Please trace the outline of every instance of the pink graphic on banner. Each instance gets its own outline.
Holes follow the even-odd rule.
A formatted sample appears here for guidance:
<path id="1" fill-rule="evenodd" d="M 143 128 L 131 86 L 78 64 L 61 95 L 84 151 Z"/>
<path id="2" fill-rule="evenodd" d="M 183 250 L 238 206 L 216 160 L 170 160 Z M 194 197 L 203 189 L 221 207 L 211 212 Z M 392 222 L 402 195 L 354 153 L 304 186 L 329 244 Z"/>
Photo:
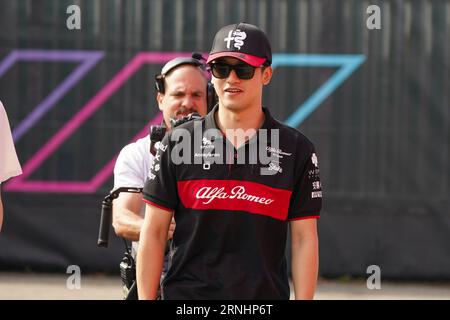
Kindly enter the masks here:
<path id="1" fill-rule="evenodd" d="M 13 179 L 5 185 L 5 190 L 9 191 L 30 192 L 80 193 L 94 193 L 108 178 L 111 175 L 117 155 L 104 166 L 93 178 L 88 181 L 35 181 L 27 179 L 32 173 L 36 171 L 47 158 L 57 150 L 62 143 L 66 140 L 108 100 L 125 82 L 145 64 L 160 64 L 179 56 L 189 56 L 189 53 L 175 52 L 142 52 L 138 54 L 126 65 L 91 99 L 40 149 L 23 165 L 23 175 Z M 149 122 L 149 125 L 160 123 L 163 115 L 160 114 Z M 145 136 L 148 132 L 147 125 L 133 140 Z"/>

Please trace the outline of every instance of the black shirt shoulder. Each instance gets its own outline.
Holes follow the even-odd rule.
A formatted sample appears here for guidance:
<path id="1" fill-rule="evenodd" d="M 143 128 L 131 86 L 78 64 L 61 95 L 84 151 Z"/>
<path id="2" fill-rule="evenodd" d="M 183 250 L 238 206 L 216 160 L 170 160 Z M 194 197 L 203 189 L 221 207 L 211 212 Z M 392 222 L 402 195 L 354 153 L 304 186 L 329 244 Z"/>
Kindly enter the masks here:
<path id="1" fill-rule="evenodd" d="M 299 152 L 309 155 L 314 152 L 315 148 L 313 143 L 303 134 L 297 129 L 289 126 L 281 122 L 276 119 L 273 119 L 273 127 L 280 130 L 281 141 L 285 141 L 289 144 L 295 144 L 299 148 Z"/>

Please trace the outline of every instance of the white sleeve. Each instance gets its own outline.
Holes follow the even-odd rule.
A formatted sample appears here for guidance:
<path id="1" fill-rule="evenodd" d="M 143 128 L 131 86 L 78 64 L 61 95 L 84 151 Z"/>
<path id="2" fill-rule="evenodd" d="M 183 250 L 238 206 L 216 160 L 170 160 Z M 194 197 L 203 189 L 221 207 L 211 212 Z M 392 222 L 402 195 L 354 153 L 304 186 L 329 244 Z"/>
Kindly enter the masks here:
<path id="1" fill-rule="evenodd" d="M 148 169 L 152 160 L 152 158 L 148 148 L 146 148 L 147 144 L 145 138 L 126 146 L 122 149 L 116 161 L 114 169 L 114 189 L 121 187 L 128 187 L 143 188 L 146 180 Z"/>
<path id="2" fill-rule="evenodd" d="M 0 182 L 5 181 L 10 178 L 21 174 L 22 170 L 19 162 L 17 157 L 11 133 L 8 118 L 5 110 L 0 100 Z"/>

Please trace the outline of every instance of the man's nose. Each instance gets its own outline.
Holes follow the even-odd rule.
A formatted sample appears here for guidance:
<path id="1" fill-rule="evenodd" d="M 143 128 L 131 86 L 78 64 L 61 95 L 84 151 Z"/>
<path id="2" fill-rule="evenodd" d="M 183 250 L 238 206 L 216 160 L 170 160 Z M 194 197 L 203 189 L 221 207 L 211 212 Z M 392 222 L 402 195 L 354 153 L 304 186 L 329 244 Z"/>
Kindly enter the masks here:
<path id="1" fill-rule="evenodd" d="M 188 95 L 186 95 L 183 100 L 182 102 L 182 106 L 187 109 L 193 109 L 195 106 L 195 102 L 192 96 Z"/>
<path id="2" fill-rule="evenodd" d="M 230 73 L 228 77 L 227 76 L 227 81 L 231 83 L 238 82 L 240 81 L 240 79 L 237 75 L 235 70 L 233 68 Z"/>

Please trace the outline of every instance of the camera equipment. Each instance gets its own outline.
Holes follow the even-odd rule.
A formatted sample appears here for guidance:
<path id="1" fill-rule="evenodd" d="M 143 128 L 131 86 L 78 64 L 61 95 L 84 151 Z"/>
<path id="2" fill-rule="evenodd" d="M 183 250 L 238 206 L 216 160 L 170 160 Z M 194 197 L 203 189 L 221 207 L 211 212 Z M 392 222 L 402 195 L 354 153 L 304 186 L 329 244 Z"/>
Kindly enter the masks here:
<path id="1" fill-rule="evenodd" d="M 120 270 L 120 274 L 122 282 L 122 286 L 123 294 L 126 300 L 137 300 L 138 298 L 137 294 L 136 279 L 136 266 L 135 261 L 130 252 L 128 246 L 126 251 L 122 260 L 119 266 Z"/>
<path id="2" fill-rule="evenodd" d="M 158 142 L 162 140 L 166 132 L 166 128 L 163 121 L 163 125 L 154 125 L 150 126 L 149 134 L 150 136 L 150 153 L 154 156 L 156 155 L 156 151 L 155 146 L 156 142 Z"/>
<path id="3" fill-rule="evenodd" d="M 118 197 L 121 192 L 141 193 L 143 188 L 136 188 L 122 187 L 117 189 L 110 192 L 104 199 L 102 203 L 102 208 L 101 212 L 100 225 L 97 245 L 100 247 L 108 247 L 109 237 L 109 232 L 112 220 L 112 201 Z"/>
<path id="4" fill-rule="evenodd" d="M 198 113 L 194 112 L 192 113 L 179 119 L 171 119 L 171 124 L 173 128 L 178 126 L 189 121 L 197 119 L 200 119 L 201 117 Z"/>
<path id="5" fill-rule="evenodd" d="M 157 151 L 155 147 L 156 142 L 161 142 L 167 130 L 164 124 L 160 125 L 154 125 L 150 126 L 149 134 L 150 136 L 150 153 L 154 156 L 156 155 L 156 151 Z M 201 117 L 198 113 L 195 112 L 179 119 L 170 119 L 171 124 L 173 129 L 174 128 L 182 124 L 191 120 L 198 119 L 202 118 Z"/>
<path id="6" fill-rule="evenodd" d="M 142 193 L 142 188 L 121 187 L 110 192 L 104 199 L 102 203 L 102 208 L 101 212 L 100 225 L 97 245 L 100 247 L 108 247 L 109 237 L 109 232 L 112 220 L 112 212 L 113 200 L 117 198 L 121 192 Z M 124 296 L 126 300 L 137 300 L 136 275 L 135 262 L 131 254 L 131 250 L 128 245 L 126 240 L 124 238 L 125 249 L 124 257 L 119 265 L 121 278 L 122 280 Z"/>

